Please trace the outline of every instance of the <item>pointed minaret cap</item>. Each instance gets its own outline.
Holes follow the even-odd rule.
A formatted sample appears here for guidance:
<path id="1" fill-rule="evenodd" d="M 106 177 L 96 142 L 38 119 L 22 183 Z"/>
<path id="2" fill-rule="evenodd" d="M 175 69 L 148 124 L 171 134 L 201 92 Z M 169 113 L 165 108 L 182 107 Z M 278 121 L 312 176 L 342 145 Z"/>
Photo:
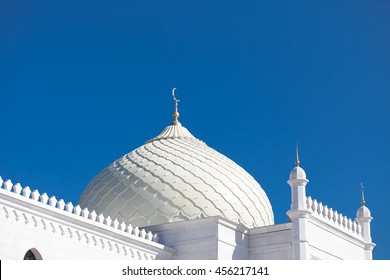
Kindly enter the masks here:
<path id="1" fill-rule="evenodd" d="M 290 180 L 295 179 L 305 179 L 306 181 L 306 174 L 303 168 L 302 168 L 298 165 L 300 164 L 298 150 L 298 145 L 296 145 L 296 156 L 295 163 L 296 165 L 290 173 Z"/>

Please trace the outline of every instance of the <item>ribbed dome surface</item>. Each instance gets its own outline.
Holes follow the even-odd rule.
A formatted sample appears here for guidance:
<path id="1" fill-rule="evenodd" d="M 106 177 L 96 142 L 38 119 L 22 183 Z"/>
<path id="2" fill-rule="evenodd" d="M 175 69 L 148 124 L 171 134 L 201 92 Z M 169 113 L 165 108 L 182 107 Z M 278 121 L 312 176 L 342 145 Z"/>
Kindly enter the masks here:
<path id="1" fill-rule="evenodd" d="M 265 193 L 258 183 L 243 169 L 235 163 L 197 139 L 185 128 L 179 123 L 167 127 L 160 135 L 115 161 L 94 178 L 85 190 L 80 199 L 79 204 L 84 208 L 108 215 L 113 219 L 128 222 L 135 226 L 145 226 L 170 222 L 187 220 L 218 215 L 242 224 L 250 228 L 274 224 L 274 219 L 271 205 Z"/>

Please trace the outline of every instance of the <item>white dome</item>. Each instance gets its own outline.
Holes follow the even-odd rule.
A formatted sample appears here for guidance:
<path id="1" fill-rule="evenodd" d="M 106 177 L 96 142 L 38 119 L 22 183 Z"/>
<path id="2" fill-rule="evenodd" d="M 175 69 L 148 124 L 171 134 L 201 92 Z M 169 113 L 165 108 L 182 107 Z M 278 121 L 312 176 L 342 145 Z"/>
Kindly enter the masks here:
<path id="1" fill-rule="evenodd" d="M 371 213 L 369 209 L 364 205 L 363 205 L 358 209 L 357 214 L 357 218 L 367 217 L 371 217 Z"/>
<path id="2" fill-rule="evenodd" d="M 218 215 L 246 226 L 250 228 L 274 224 L 274 218 L 271 205 L 266 194 L 258 183 L 243 168 L 197 139 L 185 128 L 179 123 L 171 123 L 160 135 L 115 161 L 93 179 L 82 194 L 79 203 L 82 208 L 87 207 L 90 211 L 94 210 L 115 219 L 128 222 L 135 226 L 145 226 L 170 222 L 187 220 Z"/>

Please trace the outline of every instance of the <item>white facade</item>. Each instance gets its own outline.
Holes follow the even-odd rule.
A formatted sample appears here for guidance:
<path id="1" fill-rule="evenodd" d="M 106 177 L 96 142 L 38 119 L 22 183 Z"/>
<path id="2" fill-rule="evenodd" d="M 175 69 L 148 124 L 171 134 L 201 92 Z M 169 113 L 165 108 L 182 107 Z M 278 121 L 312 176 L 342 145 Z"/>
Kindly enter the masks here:
<path id="1" fill-rule="evenodd" d="M 265 193 L 257 182 L 243 169 L 196 138 L 177 121 L 178 113 L 176 109 L 173 122 L 158 136 L 110 165 L 93 180 L 81 196 L 80 205 L 75 206 L 35 190 L 0 179 L 0 259 L 125 259 L 146 260 L 221 259 L 225 260 L 266 259 L 272 260 L 311 259 L 372 259 L 372 251 L 375 245 L 372 241 L 370 229 L 371 213 L 363 202 L 357 213 L 356 222 L 306 195 L 306 173 L 299 165 L 298 157 L 296 166 L 291 172 L 288 182 L 291 188 L 291 205 L 288 213 L 289 223 L 274 225 L 271 205 Z"/>
<path id="2" fill-rule="evenodd" d="M 36 258 L 51 259 L 288 259 L 371 259 L 373 246 L 370 235 L 365 235 L 365 231 L 369 231 L 369 223 L 372 219 L 369 215 L 360 217 L 357 223 L 309 197 L 305 199 L 304 209 L 295 216 L 293 209 L 288 212 L 292 222 L 281 224 L 250 228 L 218 216 L 156 225 L 141 230 L 96 213 L 65 202 L 54 197 L 48 198 L 46 194 L 41 194 L 37 191 L 31 192 L 30 187 L 23 188 L 18 184 L 13 185 L 9 179 L 0 187 L 0 259 L 23 259 L 28 250 L 34 250 Z"/>

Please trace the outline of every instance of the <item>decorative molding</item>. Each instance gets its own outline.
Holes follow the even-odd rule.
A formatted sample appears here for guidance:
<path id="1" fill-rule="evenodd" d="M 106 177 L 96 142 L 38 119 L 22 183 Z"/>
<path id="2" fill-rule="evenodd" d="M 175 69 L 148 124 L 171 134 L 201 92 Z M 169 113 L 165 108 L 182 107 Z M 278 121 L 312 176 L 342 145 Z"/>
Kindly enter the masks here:
<path id="1" fill-rule="evenodd" d="M 158 255 L 160 251 L 163 255 L 162 258 L 170 258 L 173 252 L 171 248 L 158 244 L 159 236 L 155 233 L 134 227 L 130 224 L 120 223 L 117 219 L 113 220 L 109 216 L 105 217 L 101 212 L 99 215 L 94 211 L 90 211 L 86 208 L 82 209 L 79 205 L 74 206 L 71 202 L 66 203 L 63 199 L 58 199 L 54 196 L 49 197 L 46 193 L 40 194 L 38 190 L 31 191 L 30 187 L 23 188 L 19 183 L 13 184 L 11 180 L 3 181 L 0 175 L 0 200 L 1 204 L 0 213 L 5 219 L 34 228 L 36 230 L 47 232 L 65 239 L 69 239 L 96 247 L 102 250 L 108 250 L 115 253 L 135 259 L 150 260 L 155 259 Z M 145 246 L 140 244 L 145 243 Z"/>
<path id="2" fill-rule="evenodd" d="M 118 219 L 112 220 L 110 216 L 105 217 L 102 213 L 97 216 L 97 214 L 95 211 L 90 212 L 87 208 L 81 209 L 80 205 L 73 206 L 72 202 L 65 203 L 63 199 L 57 200 L 58 199 L 54 196 L 49 197 L 46 193 L 40 194 L 38 190 L 31 191 L 30 187 L 23 188 L 19 183 L 13 184 L 11 180 L 9 179 L 4 182 L 0 175 L 0 189 L 14 193 L 21 196 L 32 200 L 41 202 L 41 203 L 75 215 L 98 223 L 103 224 L 126 233 L 154 242 L 158 242 L 158 236 L 150 232 L 146 232 L 137 228 L 131 231 L 126 231 L 126 227 L 131 227 L 131 225 L 121 224 L 119 223 Z M 30 199 L 30 194 L 33 196 Z"/>

